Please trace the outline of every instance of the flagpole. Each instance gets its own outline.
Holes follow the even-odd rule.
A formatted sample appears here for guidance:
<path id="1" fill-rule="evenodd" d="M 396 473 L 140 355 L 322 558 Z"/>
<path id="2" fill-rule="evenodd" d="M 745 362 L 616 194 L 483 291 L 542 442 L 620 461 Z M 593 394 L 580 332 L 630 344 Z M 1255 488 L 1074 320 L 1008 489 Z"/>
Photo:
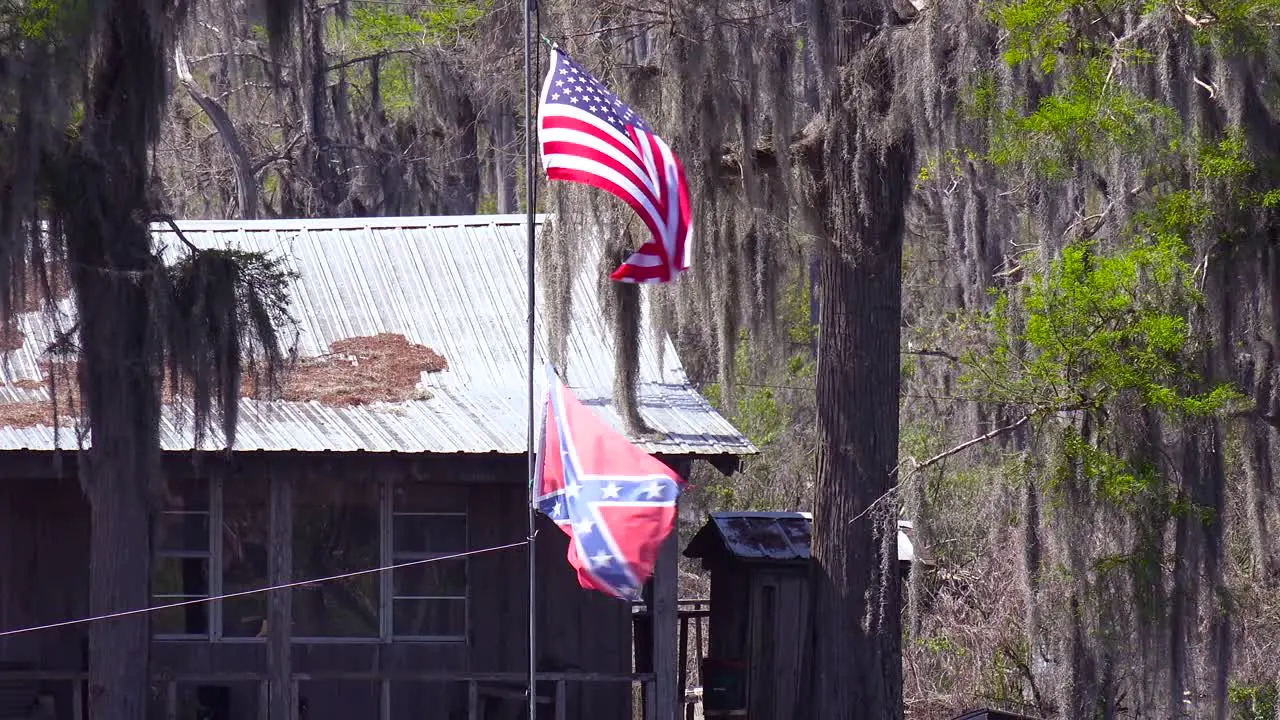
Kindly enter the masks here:
<path id="1" fill-rule="evenodd" d="M 535 419 L 534 363 L 535 341 L 535 234 L 534 227 L 536 190 L 533 145 L 533 56 L 534 46 L 531 22 L 536 22 L 536 0 L 526 0 L 523 22 L 524 59 L 525 143 L 525 192 L 527 247 L 527 323 L 528 423 L 527 427 L 528 493 L 527 503 L 528 601 L 528 720 L 536 720 L 537 671 L 535 581 L 536 559 L 535 547 L 536 521 L 534 477 L 536 472 L 534 427 Z"/>

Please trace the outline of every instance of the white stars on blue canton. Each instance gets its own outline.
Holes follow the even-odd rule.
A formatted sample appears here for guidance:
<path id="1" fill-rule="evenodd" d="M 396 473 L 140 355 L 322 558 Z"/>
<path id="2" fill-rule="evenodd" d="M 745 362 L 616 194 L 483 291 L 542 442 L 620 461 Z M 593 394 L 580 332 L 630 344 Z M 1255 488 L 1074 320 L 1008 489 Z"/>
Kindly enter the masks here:
<path id="1" fill-rule="evenodd" d="M 651 132 L 647 124 L 612 92 L 566 56 L 558 54 L 556 68 L 550 91 L 547 95 L 547 102 L 575 107 L 590 114 L 624 133 L 629 125 L 646 132 Z"/>
<path id="2" fill-rule="evenodd" d="M 600 511 L 601 506 L 618 505 L 670 504 L 676 501 L 680 488 L 669 477 L 616 478 L 608 477 L 597 479 L 592 476 L 582 477 L 562 445 L 566 485 L 564 489 L 539 498 L 537 509 L 559 524 L 570 524 L 592 572 L 623 595 L 634 598 L 640 590 L 630 569 L 615 553 L 613 537 Z"/>

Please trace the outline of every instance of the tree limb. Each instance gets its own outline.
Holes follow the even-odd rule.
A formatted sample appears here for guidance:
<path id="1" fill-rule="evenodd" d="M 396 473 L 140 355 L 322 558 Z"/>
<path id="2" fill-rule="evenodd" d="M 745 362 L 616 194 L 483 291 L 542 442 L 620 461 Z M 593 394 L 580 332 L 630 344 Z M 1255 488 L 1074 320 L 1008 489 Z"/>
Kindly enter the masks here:
<path id="1" fill-rule="evenodd" d="M 263 159 L 253 165 L 252 169 L 255 177 L 273 163 L 291 159 L 292 151 L 296 144 L 301 141 L 304 136 L 302 133 L 298 133 L 287 143 L 284 149 L 277 154 Z"/>
<path id="2" fill-rule="evenodd" d="M 366 62 L 377 60 L 396 55 L 420 55 L 415 49 L 391 49 L 349 59 L 344 61 L 329 65 L 324 68 L 324 72 L 330 72 Z"/>
<path id="3" fill-rule="evenodd" d="M 913 470 L 917 472 L 926 468 L 944 459 L 971 447 L 988 441 L 1017 429 L 1028 422 L 1031 418 L 1031 414 L 1026 414 L 1016 421 L 1008 425 L 999 427 L 981 436 L 971 439 L 943 452 L 938 454 L 915 466 Z"/>
<path id="4" fill-rule="evenodd" d="M 935 349 L 920 349 L 918 350 L 904 350 L 902 354 L 910 355 L 940 357 L 955 362 L 959 362 L 960 358 L 953 354 L 943 350 Z"/>
<path id="5" fill-rule="evenodd" d="M 255 170 L 241 141 L 231 118 L 218 101 L 203 91 L 196 83 L 192 75 L 180 40 L 174 44 L 175 69 L 178 78 L 194 102 L 203 110 L 215 127 L 234 168 L 237 179 L 238 200 L 242 219 L 253 220 L 258 218 L 259 196 Z"/>
<path id="6" fill-rule="evenodd" d="M 974 446 L 991 440 L 1002 435 L 1013 431 L 1025 424 L 1032 418 L 1029 413 L 1009 425 L 998 427 L 983 435 L 969 440 L 929 458 L 922 463 L 916 461 L 912 458 L 907 458 L 913 465 L 911 471 L 912 475 L 944 459 Z M 873 510 L 879 504 L 894 494 L 907 480 L 903 479 L 874 501 L 870 505 L 853 518 L 850 523 L 857 521 Z M 898 465 L 890 474 L 897 474 L 902 465 Z"/>

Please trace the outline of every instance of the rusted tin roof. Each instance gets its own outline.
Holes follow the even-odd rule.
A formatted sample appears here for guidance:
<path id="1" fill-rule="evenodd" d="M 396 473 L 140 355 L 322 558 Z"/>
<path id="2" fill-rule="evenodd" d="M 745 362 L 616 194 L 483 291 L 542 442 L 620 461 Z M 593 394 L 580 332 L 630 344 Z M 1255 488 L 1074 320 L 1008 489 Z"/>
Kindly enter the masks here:
<path id="1" fill-rule="evenodd" d="M 179 223 L 185 237 L 199 247 L 227 247 L 280 254 L 301 277 L 291 289 L 293 315 L 300 320 L 297 348 L 301 357 L 321 357 L 335 341 L 391 332 L 440 353 L 448 363 L 445 371 L 421 373 L 420 399 L 346 406 L 301 402 L 243 400 L 235 450 L 523 454 L 526 447 L 526 235 L 523 215 L 326 220 L 188 221 Z M 691 386 L 669 338 L 656 342 L 645 318 L 640 361 L 639 412 L 659 436 L 638 441 L 648 452 L 672 455 L 722 456 L 754 453 L 756 449 Z M 613 342 L 595 292 L 596 263 L 587 261 L 574 287 L 566 382 L 580 398 L 620 430 L 623 423 L 611 399 L 614 376 Z M 16 320 L 24 344 L 6 354 L 0 404 L 49 400 L 39 361 L 56 328 L 74 326 L 74 303 L 67 297 L 54 314 L 22 313 Z M 56 430 L 45 423 L 27 427 L 0 427 L 0 450 L 52 450 Z M 191 450 L 195 440 L 181 410 L 167 406 L 160 431 L 165 450 Z M 549 345 L 543 313 L 538 312 L 535 380 L 539 404 L 544 392 L 542 369 Z M 75 429 L 64 422 L 55 437 L 60 448 L 76 447 Z M 181 244 L 170 228 L 154 227 L 158 244 L 171 249 Z M 212 431 L 200 450 L 224 449 L 220 433 Z"/>
<path id="2" fill-rule="evenodd" d="M 710 514 L 709 521 L 692 539 L 684 552 L 686 557 L 703 559 L 719 556 L 745 561 L 782 562 L 804 562 L 810 559 L 812 523 L 812 514 L 800 512 L 716 512 Z M 915 560 L 914 546 L 910 537 L 911 525 L 910 521 L 899 521 L 897 544 L 899 561 L 910 562 Z"/>

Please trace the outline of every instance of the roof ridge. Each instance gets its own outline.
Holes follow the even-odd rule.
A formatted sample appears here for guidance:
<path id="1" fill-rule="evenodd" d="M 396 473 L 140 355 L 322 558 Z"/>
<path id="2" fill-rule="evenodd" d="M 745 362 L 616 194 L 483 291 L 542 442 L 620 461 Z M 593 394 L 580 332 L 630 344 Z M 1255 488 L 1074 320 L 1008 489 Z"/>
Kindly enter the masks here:
<path id="1" fill-rule="evenodd" d="M 351 229 L 422 228 L 465 227 L 524 225 L 526 218 L 525 214 L 514 214 L 361 217 L 343 218 L 283 218 L 250 220 L 232 219 L 175 219 L 175 223 L 182 231 L 227 230 Z M 151 225 L 152 233 L 165 234 L 174 232 L 168 222 L 157 222 Z M 539 225 L 546 223 L 546 214 L 536 214 L 534 221 Z"/>

